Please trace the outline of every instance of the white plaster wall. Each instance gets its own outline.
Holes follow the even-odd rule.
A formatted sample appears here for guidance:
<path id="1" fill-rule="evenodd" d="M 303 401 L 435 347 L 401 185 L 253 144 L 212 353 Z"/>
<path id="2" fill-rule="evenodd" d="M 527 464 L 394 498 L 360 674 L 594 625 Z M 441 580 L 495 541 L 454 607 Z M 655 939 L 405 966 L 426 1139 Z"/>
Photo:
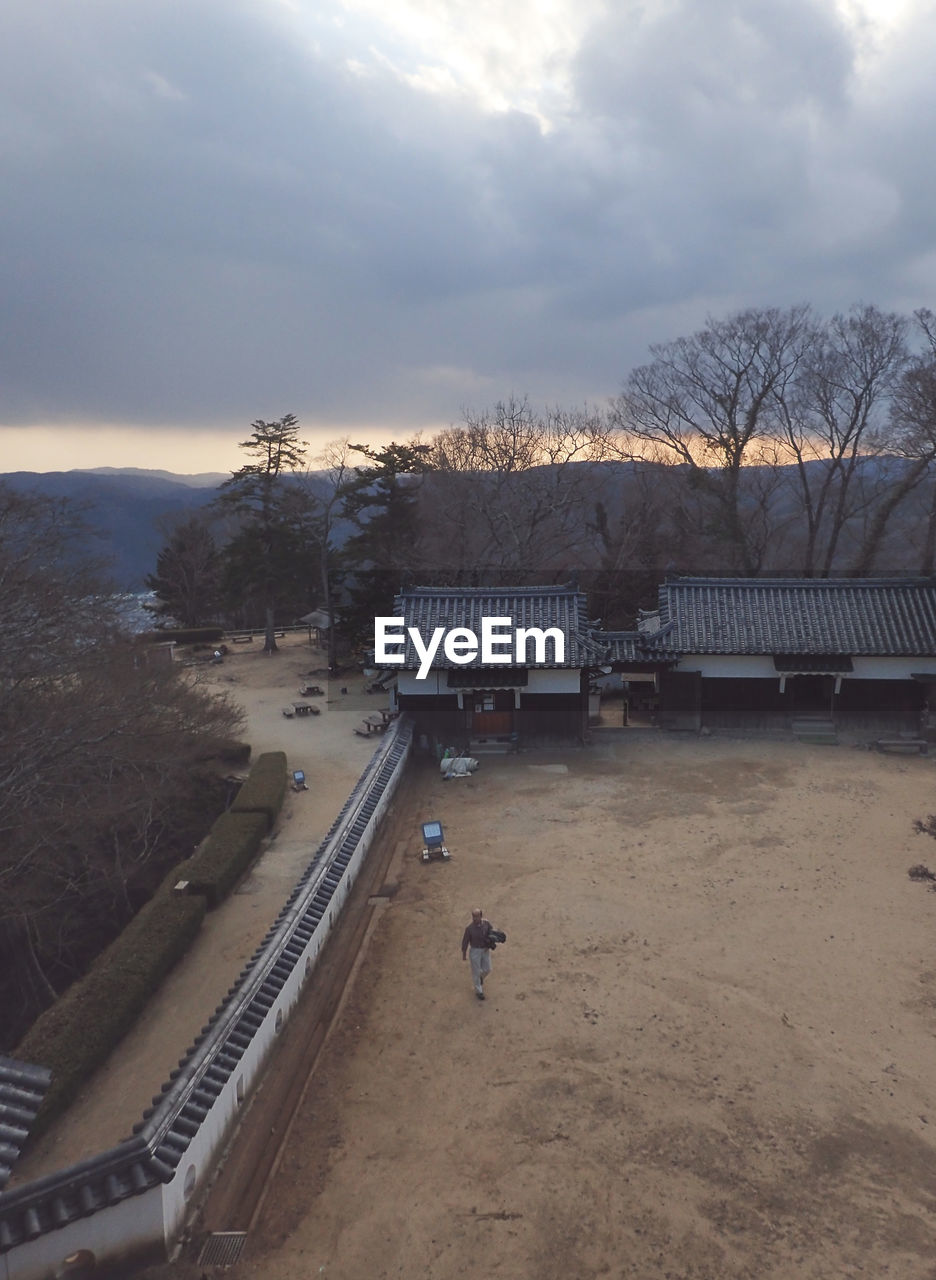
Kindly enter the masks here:
<path id="1" fill-rule="evenodd" d="M 277 1036 L 276 1021 L 279 1011 L 283 1011 L 282 1030 L 307 980 L 355 881 L 404 768 L 408 753 L 400 762 L 362 834 L 351 859 L 336 887 L 327 911 L 319 922 L 291 973 L 252 1039 L 242 1058 L 192 1140 L 171 1182 L 163 1186 L 165 1237 L 167 1252 L 184 1227 L 191 1205 L 198 1202 L 207 1177 L 214 1167 L 242 1104 L 237 1101 L 238 1083 L 243 1081 L 242 1094 L 244 1102 L 259 1080 L 267 1057 Z M 329 869 L 327 859 L 321 873 L 308 888 L 304 899 L 310 902 Z M 336 851 L 344 832 L 354 821 L 356 810 L 348 816 L 345 826 L 335 837 Z M 186 1176 L 193 1166 L 195 1170 L 195 1182 L 187 1197 L 185 1193 Z"/>
<path id="2" fill-rule="evenodd" d="M 581 685 L 580 671 L 576 669 L 534 669 L 529 672 L 528 684 L 521 691 L 521 700 L 524 693 L 542 694 L 547 693 L 579 693 Z"/>
<path id="3" fill-rule="evenodd" d="M 80 1250 L 90 1250 L 98 1261 L 110 1257 L 131 1255 L 146 1248 L 159 1247 L 163 1239 L 161 1188 L 157 1187 L 140 1195 L 124 1200 L 113 1206 L 72 1222 L 56 1231 L 48 1232 L 5 1253 L 0 1256 L 0 1279 L 5 1280 L 47 1280 L 57 1274 L 65 1258 Z"/>
<path id="4" fill-rule="evenodd" d="M 771 655 L 738 656 L 734 655 L 685 655 L 680 660 L 676 669 L 681 672 L 698 671 L 706 678 L 763 678 L 780 679 Z M 913 674 L 932 670 L 936 680 L 936 657 L 931 660 L 919 657 L 853 657 L 853 672 L 843 674 L 843 679 L 906 680 Z"/>
<path id="5" fill-rule="evenodd" d="M 676 671 L 700 671 L 703 677 L 714 678 L 768 678 L 779 679 L 779 673 L 775 670 L 772 656 L 696 655 L 685 655 L 680 659 Z"/>
<path id="6" fill-rule="evenodd" d="M 454 695 L 457 691 L 447 688 L 447 672 L 431 670 L 423 681 L 418 679 L 415 672 L 400 671 L 397 678 L 397 688 L 399 694 L 427 695 Z"/>
<path id="7" fill-rule="evenodd" d="M 265 1061 L 279 1033 L 276 1028 L 277 1014 L 283 1010 L 282 1029 L 346 900 L 393 795 L 408 758 L 408 751 L 403 756 L 364 830 L 326 911 L 241 1059 L 194 1135 L 170 1182 L 75 1221 L 60 1230 L 44 1234 L 0 1256 L 0 1280 L 50 1280 L 66 1257 L 81 1249 L 91 1250 L 99 1261 L 124 1255 L 147 1246 L 161 1246 L 170 1253 L 222 1152 L 239 1113 L 262 1072 Z M 330 854 L 323 861 L 321 872 L 307 889 L 303 901 L 310 902 L 329 869 Z M 359 810 L 359 805 L 350 812 L 341 830 L 334 837 L 335 851 Z M 215 1030 L 218 1037 L 228 1034 L 231 1025 L 222 1019 Z M 186 1195 L 186 1179 L 193 1168 L 194 1178 Z M 189 1093 L 198 1087 L 198 1078 L 190 1083 Z M 238 1085 L 242 1083 L 242 1102 L 238 1102 Z"/>
<path id="8" fill-rule="evenodd" d="M 854 671 L 844 678 L 887 680 L 905 680 L 910 678 L 913 673 L 933 672 L 933 679 L 936 680 L 936 657 L 932 659 L 908 657 L 895 658 L 877 657 L 854 657 L 853 662 Z"/>

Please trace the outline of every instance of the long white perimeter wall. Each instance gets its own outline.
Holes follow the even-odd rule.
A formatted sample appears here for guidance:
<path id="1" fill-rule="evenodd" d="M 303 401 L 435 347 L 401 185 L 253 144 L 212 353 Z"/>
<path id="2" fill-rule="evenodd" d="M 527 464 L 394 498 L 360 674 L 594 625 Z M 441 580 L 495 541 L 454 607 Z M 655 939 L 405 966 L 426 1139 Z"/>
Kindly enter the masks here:
<path id="1" fill-rule="evenodd" d="M 135 1257 L 168 1255 L 224 1147 L 247 1097 L 258 1081 L 275 1040 L 296 1003 L 350 891 L 405 768 L 412 744 L 412 724 L 402 716 L 388 731 L 273 926 L 197 1039 L 172 1071 L 158 1099 L 135 1128 L 134 1136 L 111 1150 L 0 1196 L 0 1280 L 48 1280 L 59 1275 L 65 1258 L 86 1250 L 104 1271 Z"/>

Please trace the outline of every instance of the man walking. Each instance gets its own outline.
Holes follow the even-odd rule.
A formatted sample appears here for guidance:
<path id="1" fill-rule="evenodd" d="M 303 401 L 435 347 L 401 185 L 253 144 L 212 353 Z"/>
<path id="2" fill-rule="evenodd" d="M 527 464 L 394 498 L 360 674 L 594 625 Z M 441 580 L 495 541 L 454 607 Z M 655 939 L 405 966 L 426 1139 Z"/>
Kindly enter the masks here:
<path id="1" fill-rule="evenodd" d="M 471 974 L 476 995 L 479 1000 L 485 1000 L 483 984 L 491 969 L 491 944 L 490 935 L 492 926 L 488 920 L 484 919 L 480 906 L 472 909 L 472 919 L 465 929 L 462 940 L 461 947 L 463 960 L 470 959 Z"/>

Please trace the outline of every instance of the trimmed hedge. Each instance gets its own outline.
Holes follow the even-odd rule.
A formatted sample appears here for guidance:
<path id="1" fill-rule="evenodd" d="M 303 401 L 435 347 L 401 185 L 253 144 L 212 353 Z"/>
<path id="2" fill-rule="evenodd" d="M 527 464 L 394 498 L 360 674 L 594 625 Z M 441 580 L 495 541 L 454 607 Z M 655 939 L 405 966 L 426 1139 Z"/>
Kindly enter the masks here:
<path id="1" fill-rule="evenodd" d="M 176 868 L 175 878 L 189 881 L 189 894 L 203 895 L 209 909 L 218 905 L 231 891 L 256 856 L 268 831 L 268 821 L 265 813 L 227 811 L 216 820 L 210 832 L 191 858 Z"/>
<path id="2" fill-rule="evenodd" d="M 261 754 L 254 763 L 247 778 L 231 804 L 230 813 L 261 813 L 266 816 L 268 830 L 272 827 L 281 810 L 287 791 L 287 760 L 285 752 L 271 752 Z"/>
<path id="3" fill-rule="evenodd" d="M 219 817 L 193 856 L 172 869 L 152 897 L 96 960 L 90 970 L 37 1019 L 15 1051 L 18 1058 L 50 1068 L 53 1078 L 31 1132 L 33 1137 L 43 1132 L 74 1100 L 86 1080 L 102 1064 L 132 1026 L 161 982 L 188 948 L 200 929 L 206 911 L 224 900 L 256 856 L 286 797 L 286 753 L 274 752 L 259 756 L 230 810 Z M 173 886 L 183 880 L 189 881 L 187 893 L 174 893 Z"/>
<path id="4" fill-rule="evenodd" d="M 15 1051 L 23 1061 L 42 1064 L 52 1070 L 52 1080 L 31 1134 L 40 1134 L 70 1105 L 87 1079 L 100 1066 L 132 1026 L 159 984 L 188 948 L 199 930 L 206 911 L 205 899 L 171 892 L 170 886 L 180 878 L 175 868 L 150 900 L 94 963 L 91 969 L 38 1018 Z"/>

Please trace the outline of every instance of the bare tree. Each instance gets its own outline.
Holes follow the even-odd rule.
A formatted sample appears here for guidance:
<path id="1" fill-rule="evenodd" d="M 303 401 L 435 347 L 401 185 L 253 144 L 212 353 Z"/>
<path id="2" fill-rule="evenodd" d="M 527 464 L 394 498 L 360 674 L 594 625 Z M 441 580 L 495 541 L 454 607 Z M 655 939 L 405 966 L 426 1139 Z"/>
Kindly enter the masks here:
<path id="1" fill-rule="evenodd" d="M 870 573 L 880 550 L 888 525 L 894 514 L 911 492 L 928 480 L 932 483 L 933 464 L 936 460 L 936 318 L 930 310 L 920 309 L 914 316 L 925 343 L 924 350 L 907 362 L 895 389 L 886 437 L 889 452 L 904 463 L 870 521 L 855 564 L 859 573 Z M 920 568 L 923 573 L 932 573 L 936 548 L 936 485 L 929 497 Z"/>
<path id="2" fill-rule="evenodd" d="M 758 566 L 743 506 L 742 467 L 758 460 L 760 447 L 775 432 L 777 403 L 786 397 L 812 340 L 814 328 L 807 306 L 786 309 L 744 310 L 723 320 L 709 319 L 704 328 L 690 337 L 651 346 L 652 361 L 632 371 L 613 407 L 613 419 L 620 432 L 620 448 L 629 457 L 684 463 L 691 483 L 711 500 L 715 521 L 713 531 L 728 552 L 729 566 L 753 574 Z"/>
<path id="3" fill-rule="evenodd" d="M 94 535 L 84 510 L 63 500 L 21 493 L 0 484 L 0 693 L 8 693 L 22 683 L 34 687 L 60 678 L 64 653 L 76 669 L 92 661 L 93 646 L 117 630 L 121 613 L 111 593 L 106 564 L 94 552 Z"/>
<path id="4" fill-rule="evenodd" d="M 0 488 L 0 1037 L 8 1048 L 19 1030 L 69 981 L 127 920 L 171 862 L 188 853 L 223 804 L 223 786 L 201 762 L 239 727 L 241 714 L 228 702 L 208 696 L 181 671 L 151 668 L 140 645 L 119 629 L 120 608 L 99 568 L 81 550 L 82 519 L 65 504 Z"/>
<path id="5" fill-rule="evenodd" d="M 674 558 L 676 522 L 672 521 L 675 491 L 678 487 L 677 468 L 642 462 L 610 464 L 614 481 L 605 493 L 597 489 L 588 524 L 593 550 L 588 553 L 579 583 L 588 590 L 591 612 L 609 629 L 632 627 L 639 608 L 653 608 L 661 572 Z"/>
<path id="6" fill-rule="evenodd" d="M 804 574 L 827 576 L 832 571 L 846 526 L 881 499 L 881 486 L 868 482 L 867 457 L 883 452 L 882 430 L 891 393 L 907 362 L 906 320 L 895 313 L 886 313 L 871 305 L 861 305 L 814 329 L 811 344 L 795 379 L 776 400 L 777 441 L 781 459 L 793 460 L 798 510 L 803 523 L 801 567 Z"/>
<path id="7" fill-rule="evenodd" d="M 535 571 L 561 573 L 572 568 L 589 542 L 588 515 L 602 477 L 594 465 L 611 456 L 609 424 L 603 415 L 591 409 L 534 411 L 527 401 L 511 397 L 478 414 L 466 412 L 464 421 L 439 433 L 433 443 L 433 471 L 424 491 L 425 520 L 434 528 L 434 554 L 457 574 L 508 575 Z"/>

